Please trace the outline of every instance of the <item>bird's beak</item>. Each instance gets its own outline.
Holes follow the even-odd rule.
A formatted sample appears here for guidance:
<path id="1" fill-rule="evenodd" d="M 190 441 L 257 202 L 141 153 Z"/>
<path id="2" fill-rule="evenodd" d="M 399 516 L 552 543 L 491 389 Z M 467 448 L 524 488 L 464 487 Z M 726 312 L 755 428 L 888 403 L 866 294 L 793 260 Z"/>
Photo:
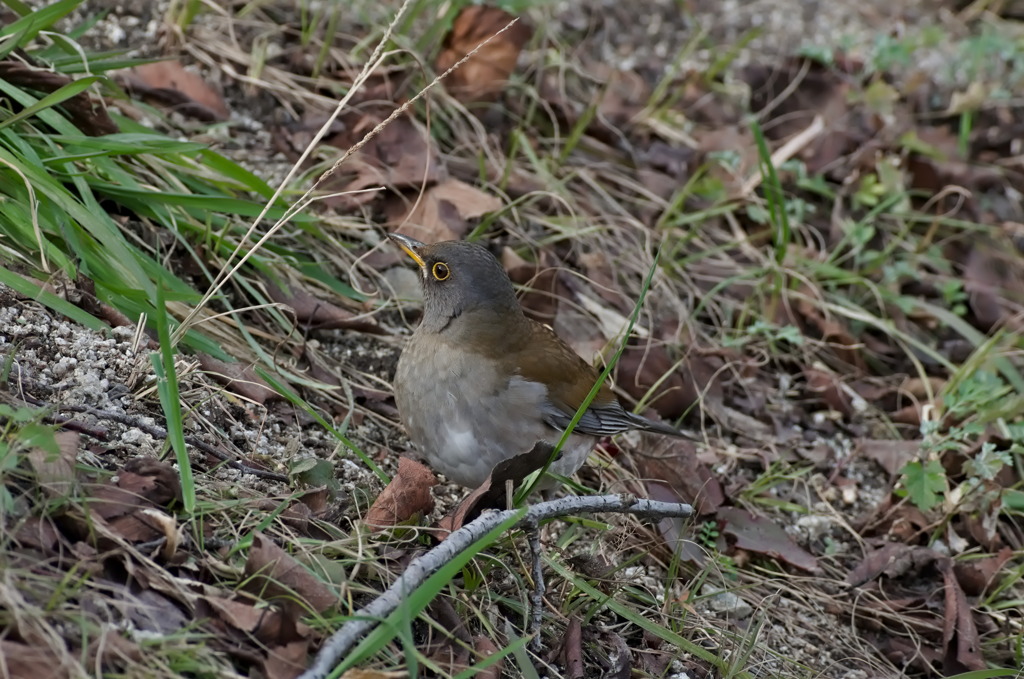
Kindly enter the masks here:
<path id="1" fill-rule="evenodd" d="M 422 257 L 417 252 L 425 246 L 425 244 L 417 240 L 401 234 L 395 233 L 387 233 L 388 238 L 395 242 L 400 248 L 418 264 L 421 269 L 425 268 L 426 264 Z"/>

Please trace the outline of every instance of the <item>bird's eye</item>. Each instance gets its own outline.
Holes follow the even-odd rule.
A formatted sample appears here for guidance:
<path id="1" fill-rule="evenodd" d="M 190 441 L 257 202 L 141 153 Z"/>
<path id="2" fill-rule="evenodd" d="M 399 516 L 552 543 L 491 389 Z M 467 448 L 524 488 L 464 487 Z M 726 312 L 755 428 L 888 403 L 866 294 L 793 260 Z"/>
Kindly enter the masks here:
<path id="1" fill-rule="evenodd" d="M 442 262 L 436 262 L 432 268 L 432 274 L 437 281 L 444 281 L 450 277 L 450 271 L 448 265 Z"/>

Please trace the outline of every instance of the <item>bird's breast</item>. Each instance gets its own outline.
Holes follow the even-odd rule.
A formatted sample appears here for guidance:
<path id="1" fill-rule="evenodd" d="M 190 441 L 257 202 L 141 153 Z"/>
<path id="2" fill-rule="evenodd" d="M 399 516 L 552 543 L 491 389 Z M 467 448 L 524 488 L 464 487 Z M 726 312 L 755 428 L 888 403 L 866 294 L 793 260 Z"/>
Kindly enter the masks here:
<path id="1" fill-rule="evenodd" d="M 531 449 L 538 440 L 551 434 L 543 419 L 544 405 L 547 400 L 547 387 L 508 372 L 500 361 L 451 348 L 419 346 L 414 338 L 400 359 L 395 380 L 396 403 L 408 434 L 428 463 L 457 483 L 471 487 L 479 485 L 498 462 Z"/>

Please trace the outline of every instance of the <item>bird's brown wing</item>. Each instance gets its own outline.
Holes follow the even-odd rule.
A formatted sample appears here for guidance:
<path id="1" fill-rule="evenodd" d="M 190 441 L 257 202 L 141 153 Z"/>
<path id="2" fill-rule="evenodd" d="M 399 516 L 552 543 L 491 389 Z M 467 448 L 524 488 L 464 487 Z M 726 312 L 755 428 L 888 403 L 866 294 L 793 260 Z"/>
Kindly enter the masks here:
<path id="1" fill-rule="evenodd" d="M 545 420 L 554 428 L 562 430 L 566 428 L 600 376 L 597 370 L 578 355 L 547 326 L 530 321 L 529 341 L 523 343 L 530 351 L 517 351 L 507 357 L 514 365 L 515 372 L 528 380 L 548 385 L 548 403 L 544 413 Z M 575 432 L 597 436 L 609 435 L 638 427 L 630 413 L 626 412 L 607 385 L 603 384 L 576 426 Z"/>
<path id="2" fill-rule="evenodd" d="M 529 380 L 543 383 L 548 386 L 548 400 L 544 412 L 545 421 L 551 426 L 560 430 L 566 429 L 577 411 L 600 376 L 599 372 L 577 354 L 547 326 L 529 320 L 528 340 L 519 345 L 531 347 L 530 351 L 514 350 L 505 359 L 512 362 L 511 371 Z M 684 433 L 666 424 L 653 421 L 625 410 L 607 384 L 603 384 L 585 413 L 581 417 L 574 431 L 595 436 L 606 436 L 637 429 L 686 438 Z"/>

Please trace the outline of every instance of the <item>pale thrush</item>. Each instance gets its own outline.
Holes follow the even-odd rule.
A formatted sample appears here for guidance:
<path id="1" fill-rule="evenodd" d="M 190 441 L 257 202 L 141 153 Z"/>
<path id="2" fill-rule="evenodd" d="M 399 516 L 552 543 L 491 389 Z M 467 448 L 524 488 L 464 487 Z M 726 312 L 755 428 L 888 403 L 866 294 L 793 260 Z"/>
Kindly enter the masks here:
<path id="1" fill-rule="evenodd" d="M 420 267 L 424 299 L 423 317 L 399 359 L 394 385 L 397 407 L 407 433 L 427 463 L 451 481 L 471 488 L 481 485 L 498 462 L 531 450 L 540 441 L 555 445 L 600 376 L 598 372 L 546 326 L 525 316 L 510 280 L 497 259 L 483 246 L 470 242 L 453 241 L 425 244 L 401 234 L 388 234 Z M 606 384 L 602 385 L 549 470 L 566 477 L 578 470 L 599 438 L 635 429 L 682 437 L 677 429 L 627 411 Z"/>

